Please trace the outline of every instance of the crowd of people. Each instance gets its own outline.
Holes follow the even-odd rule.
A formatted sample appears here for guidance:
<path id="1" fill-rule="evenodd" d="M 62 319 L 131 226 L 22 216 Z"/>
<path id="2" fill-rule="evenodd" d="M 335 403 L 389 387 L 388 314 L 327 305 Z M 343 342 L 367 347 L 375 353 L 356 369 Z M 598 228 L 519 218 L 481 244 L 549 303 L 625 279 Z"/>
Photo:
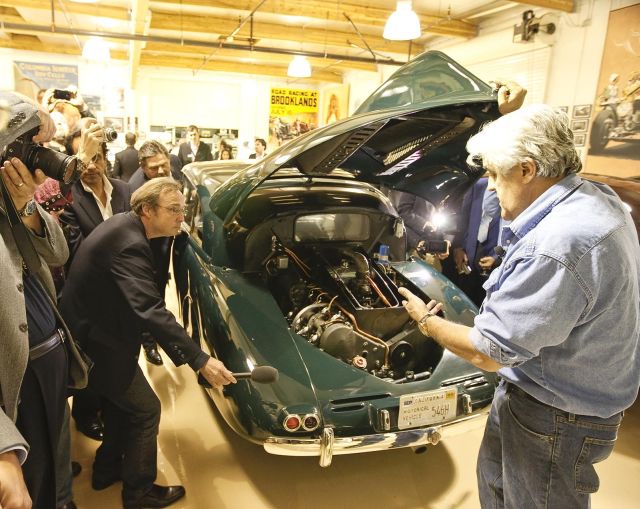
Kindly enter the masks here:
<path id="1" fill-rule="evenodd" d="M 47 143 L 75 158 L 79 179 L 67 182 L 49 168 L 28 168 L 18 156 L 2 161 L 0 211 L 0 290 L 4 296 L 0 326 L 4 354 L 0 359 L 0 507 L 6 508 L 74 509 L 71 485 L 75 468 L 70 456 L 70 414 L 79 431 L 100 442 L 92 469 L 92 488 L 99 491 L 121 481 L 124 508 L 166 507 L 185 495 L 184 487 L 156 485 L 160 403 L 137 362 L 142 348 L 149 363 L 162 365 L 158 344 L 176 366 L 187 364 L 216 388 L 236 381 L 231 371 L 201 350 L 167 309 L 164 301 L 172 239 L 179 233 L 185 207 L 179 169 L 190 162 L 230 158 L 233 150 L 221 140 L 214 155 L 194 125 L 188 128 L 187 140 L 172 155 L 160 141 L 146 141 L 136 150 L 136 135 L 126 134 L 126 149 L 118 153 L 109 172 L 104 129 L 91 115 L 78 94 L 66 100 L 45 92 L 41 108 L 14 93 L 1 93 L 14 115 L 0 132 L 2 148 L 25 136 L 28 144 Z M 473 328 L 450 322 L 438 315 L 443 304 L 423 301 L 403 287 L 404 307 L 425 335 L 481 369 L 501 375 L 478 458 L 477 471 L 481 507 L 586 507 L 599 482 L 592 465 L 611 454 L 624 410 L 635 401 L 640 381 L 640 355 L 638 351 L 640 250 L 633 220 L 611 189 L 579 179 L 580 163 L 565 116 L 547 105 L 521 107 L 526 91 L 514 84 L 499 84 L 500 118 L 483 127 L 467 144 L 469 164 L 487 172 L 464 197 L 458 236 L 438 237 L 431 203 L 389 190 L 389 195 L 405 222 L 410 250 L 420 255 L 433 240 L 445 246 L 431 262 L 453 261 L 453 278 L 480 307 Z M 265 158 L 267 143 L 257 137 L 251 159 Z M 74 397 L 71 412 L 66 404 L 70 389 Z M 68 132 L 63 138 L 58 131 L 64 123 Z"/>

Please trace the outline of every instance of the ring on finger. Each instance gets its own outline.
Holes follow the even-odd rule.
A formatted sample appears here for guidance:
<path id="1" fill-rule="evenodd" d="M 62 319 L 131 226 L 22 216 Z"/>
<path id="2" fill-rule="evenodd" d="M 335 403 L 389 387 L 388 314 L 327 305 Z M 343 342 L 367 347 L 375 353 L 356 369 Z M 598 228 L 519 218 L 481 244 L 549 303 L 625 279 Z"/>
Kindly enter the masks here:
<path id="1" fill-rule="evenodd" d="M 16 184 L 16 187 L 19 188 L 20 188 L 26 184 L 23 182 L 18 183 L 20 184 Z"/>

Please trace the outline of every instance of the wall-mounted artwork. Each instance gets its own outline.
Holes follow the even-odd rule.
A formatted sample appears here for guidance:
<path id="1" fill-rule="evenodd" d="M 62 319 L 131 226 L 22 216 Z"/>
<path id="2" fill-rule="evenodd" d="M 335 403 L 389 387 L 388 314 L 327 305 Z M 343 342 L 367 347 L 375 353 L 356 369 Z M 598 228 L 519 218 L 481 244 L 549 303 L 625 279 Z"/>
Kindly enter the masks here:
<path id="1" fill-rule="evenodd" d="M 349 98 L 349 84 L 326 87 L 321 91 L 321 99 L 320 110 L 321 114 L 320 123 L 321 126 L 327 125 L 347 117 L 349 114 L 348 110 Z"/>
<path id="2" fill-rule="evenodd" d="M 571 127 L 572 131 L 577 132 L 585 132 L 587 131 L 588 123 L 588 119 L 581 119 L 577 120 L 573 120 L 571 123 Z"/>
<path id="3" fill-rule="evenodd" d="M 573 118 L 589 118 L 591 114 L 592 106 L 593 105 L 588 104 L 586 105 L 575 105 L 573 108 Z"/>
<path id="4" fill-rule="evenodd" d="M 566 114 L 568 114 L 568 106 L 558 106 L 557 109 L 565 113 Z"/>
<path id="5" fill-rule="evenodd" d="M 640 31 L 637 26 L 640 15 L 640 3 L 631 6 L 611 11 L 609 15 L 608 28 L 604 47 L 600 72 L 587 142 L 589 147 L 585 167 L 588 172 L 620 176 L 632 176 L 640 174 L 640 145 L 636 142 L 640 135 L 640 109 L 636 106 L 640 100 Z"/>
<path id="6" fill-rule="evenodd" d="M 586 133 L 578 133 L 573 135 L 575 136 L 573 137 L 575 146 L 577 147 L 581 147 L 585 145 Z"/>

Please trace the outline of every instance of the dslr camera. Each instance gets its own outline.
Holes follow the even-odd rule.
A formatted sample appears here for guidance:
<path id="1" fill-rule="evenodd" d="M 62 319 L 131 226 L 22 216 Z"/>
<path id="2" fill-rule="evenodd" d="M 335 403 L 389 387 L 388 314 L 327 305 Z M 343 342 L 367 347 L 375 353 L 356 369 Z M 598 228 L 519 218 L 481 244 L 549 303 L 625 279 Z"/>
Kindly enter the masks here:
<path id="1" fill-rule="evenodd" d="M 2 161 L 15 157 L 21 160 L 32 173 L 37 169 L 41 169 L 47 176 L 66 184 L 71 184 L 79 177 L 78 162 L 76 158 L 42 146 L 32 141 L 32 138 L 39 132 L 39 126 L 18 137 L 11 143 L 6 146 L 6 150 L 1 155 Z"/>

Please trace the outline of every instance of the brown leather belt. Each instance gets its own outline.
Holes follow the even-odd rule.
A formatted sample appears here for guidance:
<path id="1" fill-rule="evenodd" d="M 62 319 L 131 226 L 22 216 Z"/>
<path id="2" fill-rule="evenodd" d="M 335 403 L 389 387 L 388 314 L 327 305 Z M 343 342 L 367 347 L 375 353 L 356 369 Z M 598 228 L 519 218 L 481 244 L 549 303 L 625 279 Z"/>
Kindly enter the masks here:
<path id="1" fill-rule="evenodd" d="M 64 343 L 65 339 L 65 333 L 63 329 L 58 328 L 53 335 L 48 338 L 34 347 L 30 348 L 29 353 L 29 357 L 31 361 L 33 361 L 45 355 L 57 347 L 59 344 Z"/>

